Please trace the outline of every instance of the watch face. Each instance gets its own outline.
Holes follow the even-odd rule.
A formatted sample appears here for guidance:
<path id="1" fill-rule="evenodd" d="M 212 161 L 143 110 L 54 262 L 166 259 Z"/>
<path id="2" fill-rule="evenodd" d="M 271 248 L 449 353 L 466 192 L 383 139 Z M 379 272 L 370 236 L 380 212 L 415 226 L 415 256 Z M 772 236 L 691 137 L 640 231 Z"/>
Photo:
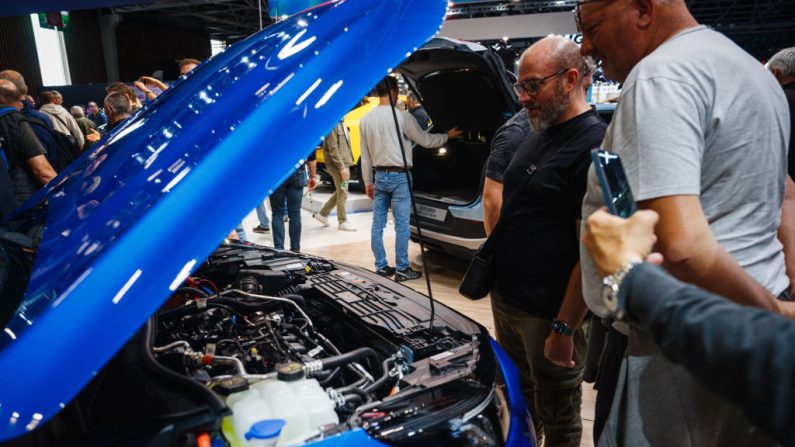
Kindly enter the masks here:
<path id="1" fill-rule="evenodd" d="M 552 330 L 557 333 L 565 336 L 568 328 L 567 325 L 563 322 L 558 320 L 553 320 L 552 325 Z"/>
<path id="2" fill-rule="evenodd" d="M 602 295 L 603 301 L 606 307 L 611 314 L 614 314 L 618 308 L 617 291 L 615 286 L 606 282 L 605 283 L 602 289 Z"/>

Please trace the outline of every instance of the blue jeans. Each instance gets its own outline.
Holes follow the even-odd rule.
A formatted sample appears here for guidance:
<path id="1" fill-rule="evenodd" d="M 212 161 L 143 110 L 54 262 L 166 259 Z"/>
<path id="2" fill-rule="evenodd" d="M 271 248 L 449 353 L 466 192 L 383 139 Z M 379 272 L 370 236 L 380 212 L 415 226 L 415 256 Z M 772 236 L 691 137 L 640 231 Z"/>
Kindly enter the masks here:
<path id="1" fill-rule="evenodd" d="M 241 222 L 240 221 L 235 229 L 238 234 L 239 240 L 244 242 L 248 242 L 249 241 L 246 233 L 243 227 L 243 223 Z"/>
<path id="2" fill-rule="evenodd" d="M 270 224 L 269 219 L 267 215 L 265 205 L 263 200 L 256 208 L 256 213 L 258 218 L 259 224 L 262 228 L 270 228 Z"/>
<path id="3" fill-rule="evenodd" d="M 396 268 L 402 270 L 409 268 L 408 251 L 408 244 L 410 233 L 410 212 L 411 206 L 410 185 L 407 180 L 405 172 L 381 172 L 377 171 L 375 175 L 373 220 L 371 236 L 371 246 L 375 259 L 376 270 L 388 266 L 383 242 L 383 231 L 386 225 L 388 209 L 391 205 L 395 223 L 396 238 L 395 242 Z"/>
<path id="4" fill-rule="evenodd" d="M 300 251 L 301 226 L 301 209 L 303 193 L 303 189 L 307 182 L 306 172 L 302 168 L 290 177 L 278 188 L 269 196 L 272 212 L 272 217 L 271 226 L 273 237 L 274 247 L 278 249 L 284 249 L 285 230 L 284 221 L 285 212 L 289 219 L 289 227 L 290 251 Z"/>

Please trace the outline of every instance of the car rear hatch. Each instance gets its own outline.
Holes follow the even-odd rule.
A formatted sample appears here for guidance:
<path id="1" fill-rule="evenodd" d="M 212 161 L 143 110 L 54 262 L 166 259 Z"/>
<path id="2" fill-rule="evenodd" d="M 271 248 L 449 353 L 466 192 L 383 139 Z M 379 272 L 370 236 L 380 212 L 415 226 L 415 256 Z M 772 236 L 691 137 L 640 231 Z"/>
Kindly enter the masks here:
<path id="1" fill-rule="evenodd" d="M 431 149 L 415 146 L 413 156 L 414 189 L 417 202 L 421 205 L 420 216 L 424 228 L 464 237 L 483 237 L 482 229 L 460 224 L 452 213 L 465 217 L 467 208 L 477 207 L 482 189 L 484 166 L 490 150 L 490 142 L 496 130 L 521 107 L 511 89 L 511 83 L 502 62 L 494 52 L 477 44 L 441 38 L 435 38 L 408 58 L 397 70 L 420 96 L 433 124 L 432 132 L 444 132 L 453 127 L 457 127 L 464 132 L 461 137 L 451 141 L 441 148 Z M 479 220 L 483 216 L 468 216 Z"/>

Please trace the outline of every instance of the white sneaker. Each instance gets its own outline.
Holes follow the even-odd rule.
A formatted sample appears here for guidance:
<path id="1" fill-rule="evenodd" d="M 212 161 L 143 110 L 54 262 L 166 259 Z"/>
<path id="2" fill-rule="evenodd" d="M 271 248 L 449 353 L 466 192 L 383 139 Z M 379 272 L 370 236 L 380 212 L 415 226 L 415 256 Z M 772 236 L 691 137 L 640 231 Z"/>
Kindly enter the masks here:
<path id="1" fill-rule="evenodd" d="M 313 217 L 323 225 L 323 227 L 327 227 L 329 226 L 328 217 L 322 215 L 318 213 L 313 216 Z"/>
<path id="2" fill-rule="evenodd" d="M 352 225 L 346 221 L 347 222 L 343 222 L 339 223 L 338 228 L 339 231 L 348 231 L 350 232 L 357 231 L 357 228 Z"/>

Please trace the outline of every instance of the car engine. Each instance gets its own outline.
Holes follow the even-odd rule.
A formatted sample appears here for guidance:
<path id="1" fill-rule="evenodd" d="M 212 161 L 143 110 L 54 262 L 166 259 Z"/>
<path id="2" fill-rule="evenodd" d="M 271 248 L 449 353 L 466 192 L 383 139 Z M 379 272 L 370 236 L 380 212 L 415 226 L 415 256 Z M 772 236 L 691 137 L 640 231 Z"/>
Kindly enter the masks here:
<path id="1" fill-rule="evenodd" d="M 227 244 L 221 247 L 180 287 L 157 314 L 151 351 L 158 362 L 168 369 L 204 385 L 223 400 L 232 413 L 223 419 L 222 432 L 231 445 L 249 445 L 261 435 L 263 425 L 281 427 L 277 445 L 289 445 L 319 439 L 357 427 L 365 428 L 369 434 L 384 441 L 401 444 L 416 440 L 417 429 L 431 443 L 469 445 L 492 445 L 497 443 L 500 415 L 484 416 L 476 407 L 493 395 L 494 360 L 480 358 L 487 340 L 481 327 L 443 307 L 430 325 L 427 297 L 355 267 L 341 266 L 319 258 L 244 244 Z"/>

